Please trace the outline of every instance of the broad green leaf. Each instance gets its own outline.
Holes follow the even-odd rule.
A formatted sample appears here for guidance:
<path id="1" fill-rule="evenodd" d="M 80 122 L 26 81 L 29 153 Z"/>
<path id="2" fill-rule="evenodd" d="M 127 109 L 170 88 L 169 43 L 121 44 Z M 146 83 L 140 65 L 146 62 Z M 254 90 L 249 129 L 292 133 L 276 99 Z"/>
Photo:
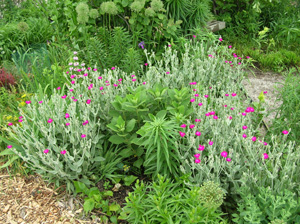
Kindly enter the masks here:
<path id="1" fill-rule="evenodd" d="M 95 205 L 95 203 L 94 199 L 90 198 L 86 200 L 85 201 L 83 207 L 85 212 L 87 212 L 87 213 L 93 210 Z"/>
<path id="2" fill-rule="evenodd" d="M 127 149 L 123 149 L 119 154 L 121 157 L 126 158 L 127 158 L 133 155 L 135 153 L 129 148 L 125 148 Z"/>
<path id="3" fill-rule="evenodd" d="M 125 122 L 122 117 L 123 116 L 119 116 L 117 122 L 117 123 L 119 126 L 123 126 L 124 127 L 125 126 Z"/>
<path id="4" fill-rule="evenodd" d="M 167 111 L 166 110 L 162 110 L 160 111 L 156 114 L 157 119 L 158 118 L 159 118 L 163 119 L 166 115 Z"/>
<path id="5" fill-rule="evenodd" d="M 129 186 L 138 178 L 136 176 L 130 175 L 131 176 L 127 176 L 123 179 L 124 181 L 124 185 Z"/>
<path id="6" fill-rule="evenodd" d="M 119 210 L 120 209 L 120 205 L 116 204 L 112 204 L 110 205 L 109 206 L 109 211 L 110 211 L 114 212 Z"/>
<path id="7" fill-rule="evenodd" d="M 140 156 L 144 153 L 145 149 L 141 147 L 139 147 L 136 151 L 136 155 L 139 156 Z"/>
<path id="8" fill-rule="evenodd" d="M 105 191 L 103 194 L 103 196 L 111 196 L 112 197 L 113 196 L 113 192 L 111 191 Z"/>
<path id="9" fill-rule="evenodd" d="M 89 191 L 89 190 L 84 183 L 78 181 L 74 181 L 74 185 L 76 190 L 76 193 L 85 193 L 83 194 L 88 195 Z"/>
<path id="10" fill-rule="evenodd" d="M 117 217 L 115 216 L 111 216 L 110 219 L 112 223 L 117 224 L 118 222 L 117 221 Z"/>
<path id="11" fill-rule="evenodd" d="M 119 144 L 124 143 L 125 139 L 124 138 L 117 135 L 114 135 L 110 137 L 109 140 L 111 142 L 114 144 Z"/>
<path id="12" fill-rule="evenodd" d="M 105 161 L 105 158 L 100 156 L 97 157 L 96 158 L 95 156 L 94 161 L 99 162 Z"/>
<path id="13" fill-rule="evenodd" d="M 89 189 L 88 197 L 91 198 L 95 195 L 100 195 L 101 194 L 98 188 L 97 187 L 93 187 Z"/>
<path id="14" fill-rule="evenodd" d="M 131 119 L 128 123 L 127 121 L 126 130 L 128 132 L 130 132 L 134 129 L 136 121 L 135 119 Z"/>

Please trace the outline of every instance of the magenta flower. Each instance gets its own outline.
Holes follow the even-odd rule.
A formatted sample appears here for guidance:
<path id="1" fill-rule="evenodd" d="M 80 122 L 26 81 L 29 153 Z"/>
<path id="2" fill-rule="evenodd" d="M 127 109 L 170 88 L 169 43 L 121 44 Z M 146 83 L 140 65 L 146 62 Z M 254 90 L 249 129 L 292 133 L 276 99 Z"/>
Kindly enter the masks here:
<path id="1" fill-rule="evenodd" d="M 201 122 L 201 119 L 195 119 L 195 122 Z"/>
<path id="2" fill-rule="evenodd" d="M 191 99 L 190 102 L 194 102 L 195 100 L 196 99 Z"/>
<path id="3" fill-rule="evenodd" d="M 199 145 L 198 149 L 199 151 L 203 151 L 205 148 L 205 146 L 203 145 Z"/>
<path id="4" fill-rule="evenodd" d="M 198 105 L 198 106 L 202 106 L 204 104 L 200 102 Z"/>
<path id="5" fill-rule="evenodd" d="M 88 73 L 84 73 L 85 78 L 87 75 L 88 77 Z"/>
<path id="6" fill-rule="evenodd" d="M 61 88 L 62 87 L 57 87 L 57 90 L 60 90 Z"/>
<path id="7" fill-rule="evenodd" d="M 264 142 L 263 143 L 264 145 L 268 145 L 268 143 Z"/>
<path id="8" fill-rule="evenodd" d="M 264 158 L 264 159 L 268 159 L 269 157 L 267 153 L 265 153 L 263 154 Z"/>
<path id="9" fill-rule="evenodd" d="M 214 120 L 218 119 L 218 116 L 213 116 L 213 119 L 216 119 Z"/>
<path id="10" fill-rule="evenodd" d="M 232 160 L 230 158 L 226 158 L 226 161 L 230 162 Z"/>
<path id="11" fill-rule="evenodd" d="M 229 154 L 225 151 L 224 150 L 221 154 L 221 156 L 226 158 L 228 155 Z"/>
<path id="12" fill-rule="evenodd" d="M 24 116 L 20 116 L 19 119 L 22 119 L 23 117 Z"/>
<path id="13" fill-rule="evenodd" d="M 227 105 L 223 105 L 223 107 L 227 107 Z"/>
<path id="14" fill-rule="evenodd" d="M 283 130 L 282 133 L 286 135 L 286 134 L 290 133 L 286 130 Z"/>
<path id="15" fill-rule="evenodd" d="M 9 125 L 7 126 L 12 126 L 14 124 L 11 122 L 7 124 Z"/>
<path id="16" fill-rule="evenodd" d="M 213 145 L 213 141 L 209 141 L 209 145 Z"/>
<path id="17" fill-rule="evenodd" d="M 108 79 L 107 81 L 106 79 L 105 83 L 109 83 Z"/>
<path id="18" fill-rule="evenodd" d="M 72 96 L 71 99 L 74 99 L 76 97 Z"/>
<path id="19" fill-rule="evenodd" d="M 215 111 L 212 111 L 208 113 L 211 115 L 215 115 Z"/>
<path id="20" fill-rule="evenodd" d="M 168 45 L 168 47 L 171 47 L 171 45 Z"/>
<path id="21" fill-rule="evenodd" d="M 205 116 L 210 116 L 210 113 L 206 113 Z"/>
<path id="22" fill-rule="evenodd" d="M 198 159 L 200 156 L 200 154 L 195 154 L 194 157 Z"/>
<path id="23" fill-rule="evenodd" d="M 69 74 L 69 71 L 67 71 L 66 74 Z"/>
<path id="24" fill-rule="evenodd" d="M 67 96 L 65 95 L 61 97 L 61 98 L 65 99 Z"/>
<path id="25" fill-rule="evenodd" d="M 65 115 L 65 118 L 69 118 L 70 116 L 67 112 Z"/>
<path id="26" fill-rule="evenodd" d="M 89 67 L 86 69 L 91 70 L 91 68 Z"/>
<path id="27" fill-rule="evenodd" d="M 243 138 L 247 138 L 247 135 L 245 134 L 243 134 Z"/>
<path id="28" fill-rule="evenodd" d="M 51 119 L 50 119 L 46 122 L 51 123 L 54 121 Z"/>
<path id="29" fill-rule="evenodd" d="M 93 71 L 97 71 L 97 68 L 94 68 Z"/>
<path id="30" fill-rule="evenodd" d="M 193 91 L 198 91 L 195 89 L 193 89 Z"/>
<path id="31" fill-rule="evenodd" d="M 193 38 L 196 38 L 196 35 L 193 35 Z"/>
<path id="32" fill-rule="evenodd" d="M 143 64 L 146 66 L 148 66 L 148 63 Z"/>
<path id="33" fill-rule="evenodd" d="M 100 87 L 99 90 L 103 90 L 104 87 Z"/>
<path id="34" fill-rule="evenodd" d="M 170 72 L 166 72 L 166 74 L 170 74 Z"/>
<path id="35" fill-rule="evenodd" d="M 70 78 L 73 79 L 75 78 L 75 75 L 71 75 Z"/>
<path id="36" fill-rule="evenodd" d="M 262 93 L 266 94 L 269 92 L 265 91 Z"/>
<path id="37" fill-rule="evenodd" d="M 195 127 L 196 126 L 192 124 L 188 127 L 191 129 Z"/>
<path id="38" fill-rule="evenodd" d="M 255 137 L 256 136 L 252 137 L 252 141 L 254 142 L 258 139 Z"/>
<path id="39" fill-rule="evenodd" d="M 21 119 L 17 121 L 20 122 L 20 123 L 24 121 Z"/>
<path id="40" fill-rule="evenodd" d="M 185 135 L 185 133 L 179 131 L 181 137 L 184 137 Z"/>
<path id="41" fill-rule="evenodd" d="M 119 86 L 117 84 L 113 84 L 114 88 L 115 87 Z"/>
<path id="42" fill-rule="evenodd" d="M 42 101 L 37 102 L 40 104 L 44 102 Z"/>
<path id="43" fill-rule="evenodd" d="M 227 118 L 231 120 L 232 118 L 232 116 L 230 116 Z"/>
<path id="44" fill-rule="evenodd" d="M 237 95 L 236 93 L 232 93 L 232 95 L 233 97 Z"/>
<path id="45" fill-rule="evenodd" d="M 225 62 L 226 63 L 228 63 L 227 59 Z"/>
<path id="46" fill-rule="evenodd" d="M 79 100 L 77 99 L 72 100 L 75 102 L 76 102 Z"/>
<path id="47" fill-rule="evenodd" d="M 75 90 L 74 89 L 70 89 L 71 92 Z"/>
<path id="48" fill-rule="evenodd" d="M 91 100 L 89 99 L 85 102 L 88 104 L 92 103 L 91 102 Z"/>
<path id="49" fill-rule="evenodd" d="M 245 57 L 248 59 L 251 57 L 247 56 Z"/>
<path id="50" fill-rule="evenodd" d="M 70 124 L 71 123 L 66 123 L 66 126 L 69 126 Z"/>
<path id="51" fill-rule="evenodd" d="M 66 150 L 64 150 L 60 152 L 62 155 L 66 154 Z"/>
<path id="52" fill-rule="evenodd" d="M 238 62 L 238 65 L 241 65 L 241 62 Z"/>
<path id="53" fill-rule="evenodd" d="M 195 159 L 195 163 L 200 163 L 202 161 L 199 159 Z"/>
<path id="54" fill-rule="evenodd" d="M 75 84 L 75 83 L 74 79 L 72 82 L 71 80 L 71 84 Z"/>
<path id="55" fill-rule="evenodd" d="M 186 126 L 186 124 L 183 124 L 179 127 L 185 128 Z"/>
<path id="56" fill-rule="evenodd" d="M 115 70 L 115 67 L 112 67 L 111 70 Z"/>
<path id="57" fill-rule="evenodd" d="M 97 78 L 101 80 L 103 78 L 101 76 Z"/>
<path id="58" fill-rule="evenodd" d="M 246 112 L 245 114 L 243 111 L 242 116 L 246 116 Z"/>
<path id="59" fill-rule="evenodd" d="M 87 135 L 83 134 L 82 133 L 81 138 L 85 138 L 86 136 Z"/>
<path id="60" fill-rule="evenodd" d="M 46 155 L 49 151 L 49 149 L 46 149 L 43 151 Z"/>
<path id="61" fill-rule="evenodd" d="M 132 79 L 133 82 L 137 81 L 135 80 L 137 79 Z"/>
<path id="62" fill-rule="evenodd" d="M 230 64 L 232 64 L 232 61 L 229 61 Z"/>
<path id="63" fill-rule="evenodd" d="M 228 48 L 232 48 L 231 44 L 230 46 L 229 44 Z"/>
<path id="64" fill-rule="evenodd" d="M 210 96 L 208 95 L 204 95 L 205 98 L 208 98 Z"/>
<path id="65" fill-rule="evenodd" d="M 32 102 L 30 101 L 25 101 L 26 104 L 30 104 Z"/>
<path id="66" fill-rule="evenodd" d="M 122 78 L 118 79 L 119 82 L 123 81 L 122 80 Z"/>
<path id="67" fill-rule="evenodd" d="M 145 82 L 141 83 L 144 85 L 147 83 Z"/>
<path id="68" fill-rule="evenodd" d="M 229 94 L 225 94 L 225 96 L 229 96 Z"/>
<path id="69" fill-rule="evenodd" d="M 231 110 L 234 110 L 234 108 L 231 108 Z"/>
<path id="70" fill-rule="evenodd" d="M 245 130 L 249 127 L 246 126 L 241 127 Z"/>
<path id="71" fill-rule="evenodd" d="M 221 38 L 219 38 L 219 41 L 222 42 L 224 40 Z"/>
<path id="72" fill-rule="evenodd" d="M 195 97 L 199 97 L 199 94 L 195 94 Z"/>
<path id="73" fill-rule="evenodd" d="M 12 145 L 8 145 L 7 147 L 8 149 L 12 148 Z"/>
<path id="74" fill-rule="evenodd" d="M 89 123 L 87 119 L 84 123 L 83 121 L 83 125 L 85 125 Z"/>
<path id="75" fill-rule="evenodd" d="M 201 132 L 197 131 L 196 131 L 195 135 L 200 136 L 201 136 Z"/>

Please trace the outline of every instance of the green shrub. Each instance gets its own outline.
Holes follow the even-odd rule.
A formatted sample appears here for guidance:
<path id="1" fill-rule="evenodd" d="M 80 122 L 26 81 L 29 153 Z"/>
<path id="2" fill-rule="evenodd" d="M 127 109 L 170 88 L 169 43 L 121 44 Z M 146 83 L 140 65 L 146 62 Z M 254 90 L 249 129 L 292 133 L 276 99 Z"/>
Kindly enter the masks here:
<path id="1" fill-rule="evenodd" d="M 147 186 L 142 182 L 140 184 L 138 179 L 136 182 L 134 192 L 130 192 L 126 200 L 126 205 L 123 214 L 127 214 L 126 220 L 131 223 L 207 223 L 218 223 L 222 220 L 221 216 L 222 214 L 218 209 L 218 207 L 210 207 L 204 206 L 206 202 L 201 200 L 200 196 L 205 194 L 206 189 L 196 187 L 189 189 L 182 185 L 182 181 L 172 182 L 171 180 L 164 177 L 158 176 L 158 180 Z M 217 188 L 218 193 L 214 195 L 217 198 L 222 198 L 224 194 L 221 189 Z M 213 183 L 209 184 L 213 186 Z"/>

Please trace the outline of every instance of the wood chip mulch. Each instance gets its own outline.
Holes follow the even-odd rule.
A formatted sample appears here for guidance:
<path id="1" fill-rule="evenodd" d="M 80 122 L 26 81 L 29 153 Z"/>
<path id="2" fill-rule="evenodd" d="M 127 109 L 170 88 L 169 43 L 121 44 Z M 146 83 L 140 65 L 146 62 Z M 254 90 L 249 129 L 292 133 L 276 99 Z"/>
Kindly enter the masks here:
<path id="1" fill-rule="evenodd" d="M 62 223 L 66 224 L 75 223 L 94 223 L 96 222 L 82 220 L 75 218 L 77 214 L 82 213 L 82 206 L 79 206 L 80 202 L 71 197 L 66 200 L 66 196 L 64 192 L 58 189 L 54 190 L 54 185 L 47 185 L 39 175 L 31 175 L 27 177 L 22 177 L 19 175 L 10 175 L 5 171 L 0 171 L 0 223 L 15 224 L 26 224 L 30 223 L 34 224 L 37 223 L 42 224 L 51 223 L 58 224 Z"/>

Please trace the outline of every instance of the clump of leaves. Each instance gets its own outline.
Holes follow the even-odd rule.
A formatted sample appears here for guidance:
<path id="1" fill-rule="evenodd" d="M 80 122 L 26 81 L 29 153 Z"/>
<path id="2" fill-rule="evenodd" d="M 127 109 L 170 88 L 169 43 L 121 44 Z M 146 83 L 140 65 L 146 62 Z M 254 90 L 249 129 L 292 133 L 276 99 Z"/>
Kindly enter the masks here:
<path id="1" fill-rule="evenodd" d="M 216 208 L 220 207 L 222 205 L 225 194 L 223 190 L 218 186 L 220 185 L 211 181 L 207 181 L 209 182 L 205 182 L 200 189 L 199 196 L 200 201 L 201 201 L 205 202 L 205 206 Z"/>

